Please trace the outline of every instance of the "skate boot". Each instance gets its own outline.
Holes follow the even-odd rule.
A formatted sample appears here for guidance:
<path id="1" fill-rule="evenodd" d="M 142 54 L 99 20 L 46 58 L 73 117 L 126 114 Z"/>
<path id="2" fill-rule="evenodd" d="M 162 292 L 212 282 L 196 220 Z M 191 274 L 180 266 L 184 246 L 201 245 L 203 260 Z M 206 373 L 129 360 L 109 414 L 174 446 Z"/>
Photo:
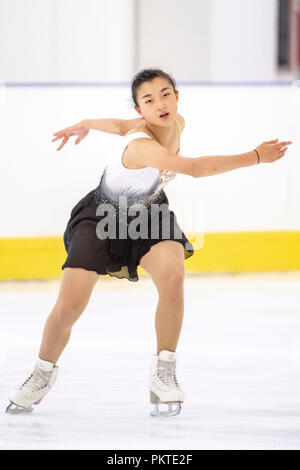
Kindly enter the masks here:
<path id="1" fill-rule="evenodd" d="M 29 412 L 33 411 L 32 404 L 39 404 L 48 391 L 50 390 L 55 383 L 58 371 L 58 366 L 54 366 L 54 364 L 48 361 L 45 361 L 39 358 L 33 371 L 23 384 L 18 387 L 10 393 L 9 398 L 10 403 L 6 409 L 6 413 L 12 413 Z"/>
<path id="2" fill-rule="evenodd" d="M 184 400 L 184 393 L 178 383 L 176 376 L 176 353 L 167 350 L 163 350 L 158 355 L 154 355 L 152 361 L 150 379 L 150 402 L 155 405 L 155 409 L 151 412 L 151 416 L 174 416 L 180 413 L 181 409 L 181 404 Z M 164 411 L 159 409 L 159 405 L 163 405 L 161 404 L 167 405 L 168 409 Z"/>

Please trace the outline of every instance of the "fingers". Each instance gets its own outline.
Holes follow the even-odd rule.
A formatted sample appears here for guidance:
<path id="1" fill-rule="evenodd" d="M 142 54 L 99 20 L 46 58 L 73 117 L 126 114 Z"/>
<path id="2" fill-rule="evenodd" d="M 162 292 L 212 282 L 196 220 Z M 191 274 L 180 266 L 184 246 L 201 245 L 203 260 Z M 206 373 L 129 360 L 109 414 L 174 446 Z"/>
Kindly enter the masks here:
<path id="1" fill-rule="evenodd" d="M 279 138 L 275 139 L 265 142 L 265 143 L 272 144 L 276 144 L 276 148 L 280 148 L 286 145 L 289 145 L 293 143 L 292 141 L 286 141 L 278 142 L 277 143 L 278 139 Z"/>
<path id="2" fill-rule="evenodd" d="M 57 149 L 58 152 L 65 144 L 66 144 L 69 139 L 70 138 L 66 136 L 63 140 L 60 145 Z"/>
<path id="3" fill-rule="evenodd" d="M 70 136 L 73 130 L 75 129 L 67 128 L 62 130 L 61 130 L 54 133 L 52 134 L 55 136 L 52 140 L 52 142 L 56 142 L 55 141 L 66 136 Z"/>
<path id="4" fill-rule="evenodd" d="M 276 149 L 282 149 L 280 148 L 284 147 L 288 148 L 288 145 L 290 145 L 293 143 L 290 141 L 284 141 L 282 142 L 281 142 L 277 144 L 276 145 Z"/>
<path id="5" fill-rule="evenodd" d="M 277 159 L 279 159 L 285 156 L 285 151 L 283 151 L 279 153 Z"/>
<path id="6" fill-rule="evenodd" d="M 65 135 L 67 133 L 71 132 L 75 132 L 82 129 L 80 128 L 82 127 L 75 125 L 74 125 L 58 131 L 52 134 L 55 135 Z"/>
<path id="7" fill-rule="evenodd" d="M 58 135 L 64 135 L 65 133 L 69 128 L 65 128 L 65 129 L 60 130 L 52 134 L 55 135 L 57 136 Z"/>
<path id="8" fill-rule="evenodd" d="M 50 141 L 53 142 L 63 138 L 65 139 L 67 138 L 67 140 L 64 142 L 66 143 L 68 139 L 71 136 L 77 135 L 76 133 L 76 129 L 67 128 L 64 130 L 58 131 L 52 135 L 56 136 Z M 56 150 L 58 150 L 63 147 L 60 147 Z"/>
<path id="9" fill-rule="evenodd" d="M 66 136 L 64 135 L 66 135 L 64 131 L 59 131 L 53 134 L 53 135 L 57 136 L 55 137 L 50 141 L 53 142 L 54 142 L 64 137 Z"/>
<path id="10" fill-rule="evenodd" d="M 278 157 L 277 157 L 278 159 L 283 157 L 285 155 L 286 151 L 288 148 L 288 146 L 286 146 L 282 148 L 278 153 Z"/>
<path id="11" fill-rule="evenodd" d="M 55 138 L 57 139 L 58 138 L 63 138 L 61 137 L 76 135 L 76 128 L 75 130 L 73 129 L 65 129 L 67 130 L 56 132 L 58 133 L 52 134 L 56 136 Z"/>

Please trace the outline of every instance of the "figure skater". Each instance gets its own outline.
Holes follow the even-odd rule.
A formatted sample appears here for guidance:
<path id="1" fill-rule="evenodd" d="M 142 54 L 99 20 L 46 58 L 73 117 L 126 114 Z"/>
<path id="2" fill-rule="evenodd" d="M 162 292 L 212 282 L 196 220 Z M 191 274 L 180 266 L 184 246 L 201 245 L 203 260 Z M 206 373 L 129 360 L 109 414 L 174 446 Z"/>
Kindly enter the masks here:
<path id="1" fill-rule="evenodd" d="M 63 139 L 57 150 L 61 149 L 68 141 L 71 136 L 77 136 L 76 145 L 93 129 L 124 136 L 118 162 L 105 167 L 98 186 L 87 194 L 73 207 L 64 235 L 64 243 L 68 255 L 62 267 L 63 271 L 57 300 L 45 324 L 40 350 L 34 370 L 28 378 L 10 394 L 7 412 L 21 412 L 32 411 L 32 405 L 39 403 L 54 384 L 58 370 L 57 362 L 69 339 L 73 325 L 86 308 L 93 289 L 100 275 L 106 274 L 134 282 L 138 281 L 137 266 L 141 266 L 151 277 L 159 295 L 155 321 L 157 351 L 152 358 L 150 378 L 150 402 L 155 405 L 152 415 L 172 416 L 179 413 L 184 399 L 184 393 L 176 378 L 176 350 L 183 321 L 184 305 L 184 260 L 193 255 L 193 247 L 179 227 L 174 212 L 169 209 L 169 202 L 163 188 L 179 173 L 196 178 L 204 177 L 258 164 L 275 162 L 284 156 L 290 141 L 280 142 L 276 139 L 262 143 L 253 150 L 242 154 L 226 156 L 205 156 L 197 158 L 179 156 L 180 137 L 185 125 L 184 118 L 177 113 L 178 93 L 174 77 L 157 68 L 142 70 L 133 77 L 131 88 L 134 107 L 140 117 L 132 120 L 104 119 L 86 120 L 55 133 L 53 141 Z M 160 404 L 168 404 L 167 412 L 161 409 Z M 153 207 L 159 216 L 153 217 Z M 125 205 L 128 209 L 124 215 Z"/>

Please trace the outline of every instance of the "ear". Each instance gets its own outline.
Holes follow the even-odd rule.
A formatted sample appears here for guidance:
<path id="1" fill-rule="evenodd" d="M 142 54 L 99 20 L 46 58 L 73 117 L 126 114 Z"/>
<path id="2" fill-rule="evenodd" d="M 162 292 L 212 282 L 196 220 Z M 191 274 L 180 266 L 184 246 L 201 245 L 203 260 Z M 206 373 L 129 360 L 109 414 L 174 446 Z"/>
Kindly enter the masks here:
<path id="1" fill-rule="evenodd" d="M 143 116 L 141 111 L 139 107 L 138 106 L 134 106 L 134 108 L 137 112 L 139 115 Z"/>
<path id="2" fill-rule="evenodd" d="M 175 92 L 176 99 L 178 102 L 178 98 L 179 92 L 177 89 Z"/>

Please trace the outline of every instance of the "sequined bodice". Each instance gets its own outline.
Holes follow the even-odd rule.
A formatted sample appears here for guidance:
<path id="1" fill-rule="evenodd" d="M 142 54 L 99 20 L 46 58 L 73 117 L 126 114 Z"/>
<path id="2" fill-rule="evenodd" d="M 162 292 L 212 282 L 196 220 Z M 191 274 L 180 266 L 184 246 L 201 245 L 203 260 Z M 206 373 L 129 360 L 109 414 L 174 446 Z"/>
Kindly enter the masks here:
<path id="1" fill-rule="evenodd" d="M 161 170 L 151 167 L 146 167 L 138 169 L 131 169 L 127 168 L 123 165 L 122 158 L 123 153 L 128 144 L 133 140 L 139 138 L 152 138 L 144 132 L 136 132 L 127 135 L 122 139 L 120 151 L 121 158 L 105 167 L 97 192 L 104 194 L 113 200 L 117 202 L 120 196 L 126 196 L 131 202 L 136 200 L 143 201 L 149 201 L 156 198 L 158 194 L 166 184 L 175 179 L 177 173 L 167 170 Z M 180 137 L 180 130 L 179 125 L 177 122 L 179 134 Z"/>

